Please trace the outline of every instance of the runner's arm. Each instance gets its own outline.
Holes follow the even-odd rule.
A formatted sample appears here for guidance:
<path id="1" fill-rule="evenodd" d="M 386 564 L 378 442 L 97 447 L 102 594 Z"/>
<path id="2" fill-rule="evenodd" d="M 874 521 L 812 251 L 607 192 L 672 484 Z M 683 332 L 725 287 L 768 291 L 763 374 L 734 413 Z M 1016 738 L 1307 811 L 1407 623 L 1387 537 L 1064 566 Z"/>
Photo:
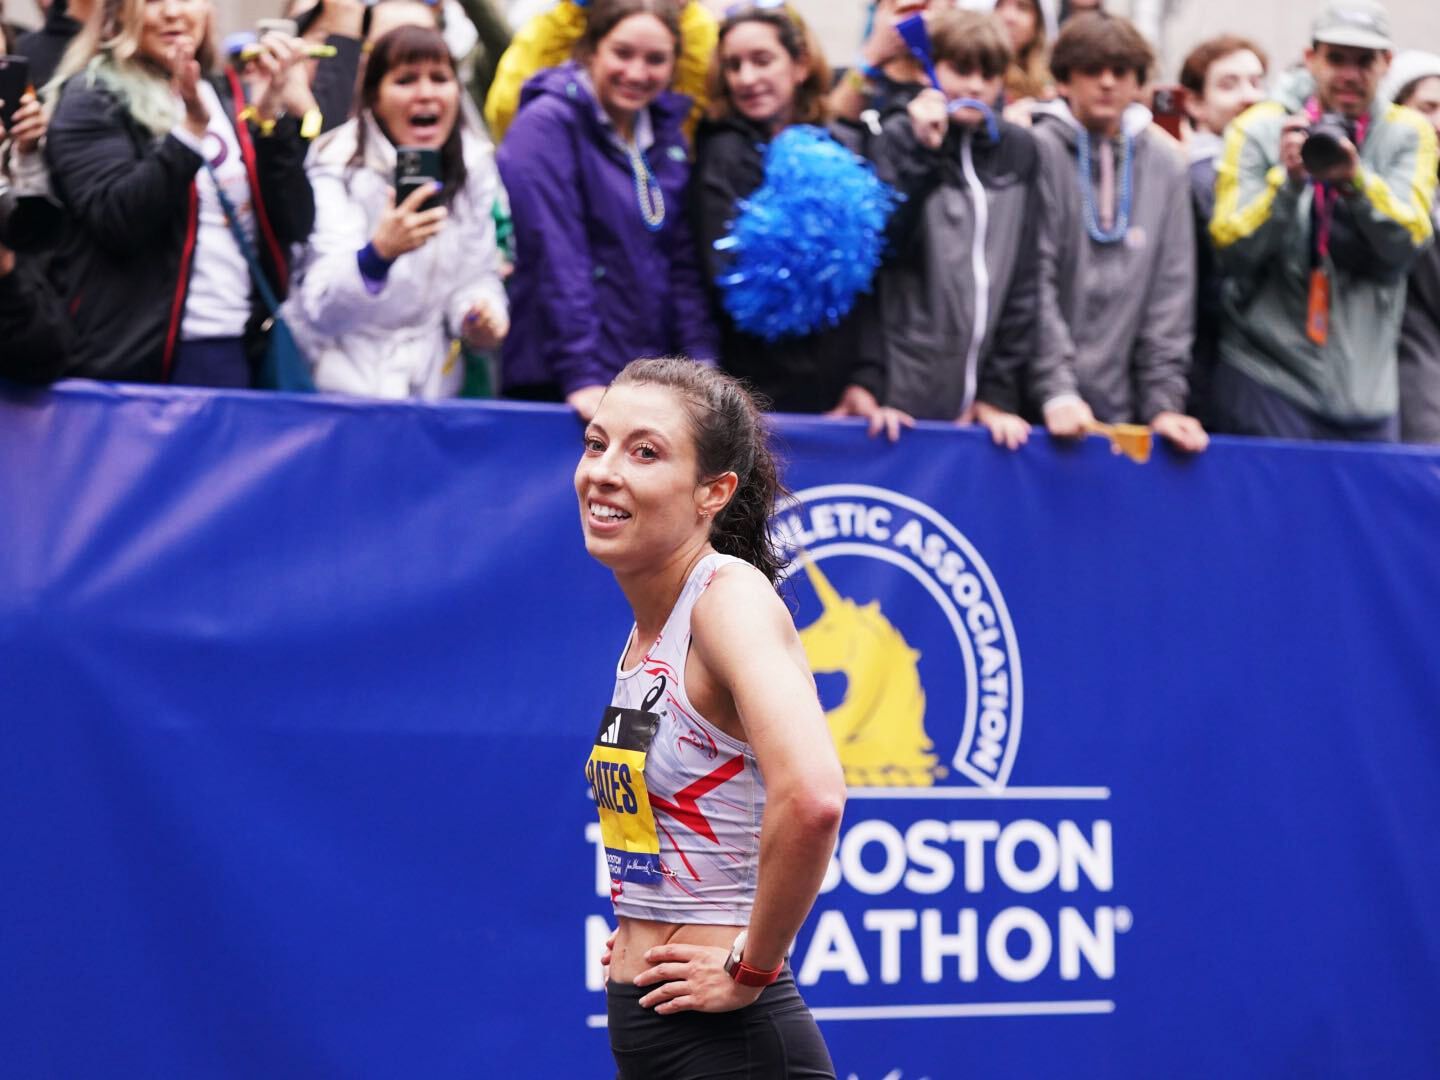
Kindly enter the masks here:
<path id="1" fill-rule="evenodd" d="M 786 606 L 757 570 L 733 566 L 721 572 L 697 604 L 692 624 L 695 654 L 731 696 L 764 778 L 767 802 L 762 824 L 757 888 L 744 959 L 749 966 L 767 970 L 779 966 L 814 902 L 833 852 L 845 799 L 845 780 L 798 636 Z"/>

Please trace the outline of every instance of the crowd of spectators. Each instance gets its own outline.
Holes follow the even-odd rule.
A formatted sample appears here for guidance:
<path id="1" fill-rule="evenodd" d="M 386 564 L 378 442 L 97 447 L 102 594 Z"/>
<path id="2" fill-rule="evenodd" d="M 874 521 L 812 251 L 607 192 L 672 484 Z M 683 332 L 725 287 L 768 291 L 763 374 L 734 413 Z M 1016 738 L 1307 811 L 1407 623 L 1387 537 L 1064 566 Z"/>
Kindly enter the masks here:
<path id="1" fill-rule="evenodd" d="M 1095 2 L 876 0 L 852 65 L 833 69 L 800 15 L 777 0 L 738 4 L 717 15 L 696 0 L 558 0 L 520 27 L 493 71 L 482 113 L 468 91 L 478 34 L 457 0 L 293 0 L 253 32 L 216 41 L 212 0 L 53 0 L 42 29 L 4 41 L 30 86 L 0 107 L 0 376 L 37 383 L 67 376 L 261 389 L 278 322 L 288 330 L 319 391 L 383 398 L 490 396 L 561 402 L 588 419 L 610 379 L 635 356 L 680 354 L 742 375 L 779 410 L 861 418 L 893 438 L 917 419 L 984 425 L 998 444 L 1018 449 L 1036 424 L 1065 439 L 1121 424 L 1143 425 L 1185 453 L 1204 450 L 1210 432 L 1287 438 L 1440 443 L 1440 252 L 1436 251 L 1440 54 L 1396 51 L 1387 11 L 1377 0 L 1330 2 L 1315 19 L 1305 54 L 1283 69 L 1254 42 L 1229 34 L 1195 45 L 1172 87 L 1162 80 L 1153 48 L 1133 24 Z M 763 334 L 730 303 L 740 220 L 760 191 L 784 182 L 779 136 L 800 125 L 871 169 L 895 194 L 879 262 L 858 295 L 797 331 Z M 826 214 L 861 213 L 834 199 Z"/>

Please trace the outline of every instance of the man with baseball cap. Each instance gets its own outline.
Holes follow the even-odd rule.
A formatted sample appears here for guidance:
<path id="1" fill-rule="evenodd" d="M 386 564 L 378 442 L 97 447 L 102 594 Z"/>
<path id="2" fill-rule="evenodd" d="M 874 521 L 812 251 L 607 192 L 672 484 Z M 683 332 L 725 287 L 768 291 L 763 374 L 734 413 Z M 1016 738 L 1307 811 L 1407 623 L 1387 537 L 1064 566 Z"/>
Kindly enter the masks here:
<path id="1" fill-rule="evenodd" d="M 1230 127 L 1217 173 L 1216 206 L 1209 229 L 1227 280 L 1214 398 L 1217 431 L 1288 438 L 1387 441 L 1398 437 L 1397 345 L 1408 269 L 1434 239 L 1430 213 L 1436 184 L 1436 133 L 1417 113 L 1391 104 L 1376 92 L 1390 64 L 1392 45 L 1388 12 L 1375 0 L 1330 0 L 1316 20 L 1305 60 L 1310 77 L 1292 100 L 1265 101 L 1242 114 Z"/>

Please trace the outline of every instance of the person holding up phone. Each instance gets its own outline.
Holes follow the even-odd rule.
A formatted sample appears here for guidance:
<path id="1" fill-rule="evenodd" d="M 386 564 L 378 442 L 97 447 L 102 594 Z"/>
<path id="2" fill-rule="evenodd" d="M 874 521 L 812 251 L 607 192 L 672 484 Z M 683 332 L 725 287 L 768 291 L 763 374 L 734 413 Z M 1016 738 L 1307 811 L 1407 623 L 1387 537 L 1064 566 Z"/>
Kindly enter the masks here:
<path id="1" fill-rule="evenodd" d="M 33 93 L 26 92 L 16 98 L 13 111 L 9 100 L 0 98 L 0 143 L 7 151 L 0 163 L 0 343 L 0 377 L 31 383 L 45 383 L 61 376 L 70 346 L 70 323 L 36 256 L 58 239 L 64 216 L 49 196 L 48 182 L 38 149 L 46 131 L 44 114 Z"/>
<path id="2" fill-rule="evenodd" d="M 282 114 L 291 71 L 304 55 L 298 41 L 268 34 L 248 89 L 233 69 L 210 82 L 212 6 L 209 0 L 105 0 L 67 54 L 59 72 L 46 148 L 53 188 L 71 216 L 72 227 L 58 255 L 63 291 L 73 317 L 76 340 L 69 374 L 95 378 L 224 387 L 249 387 L 264 350 L 268 315 L 257 295 L 245 252 L 231 226 L 232 211 L 274 290 L 283 294 L 288 278 L 288 246 L 306 239 L 313 220 L 313 198 L 302 166 L 306 149 L 298 117 Z"/>
<path id="3" fill-rule="evenodd" d="M 466 125 L 460 111 L 461 89 L 455 65 L 439 31 L 426 27 L 400 26 L 375 41 L 359 91 L 359 115 L 317 141 L 308 166 L 318 208 L 316 230 L 304 258 L 300 286 L 287 305 L 288 320 L 312 362 L 319 390 L 385 398 L 444 398 L 458 394 L 465 374 L 458 345 L 477 351 L 494 350 L 505 338 L 509 324 L 492 213 L 500 185 L 489 143 Z"/>

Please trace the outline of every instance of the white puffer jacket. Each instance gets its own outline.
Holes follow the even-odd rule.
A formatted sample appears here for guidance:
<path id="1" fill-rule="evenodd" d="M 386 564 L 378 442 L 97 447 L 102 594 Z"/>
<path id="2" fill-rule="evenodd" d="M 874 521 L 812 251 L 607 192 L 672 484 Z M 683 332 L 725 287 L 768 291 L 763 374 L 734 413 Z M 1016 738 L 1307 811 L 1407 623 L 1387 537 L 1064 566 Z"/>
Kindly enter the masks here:
<path id="1" fill-rule="evenodd" d="M 317 223 L 299 264 L 298 282 L 285 306 L 285 315 L 313 367 L 318 390 L 383 398 L 440 398 L 456 395 L 463 381 L 463 364 L 451 348 L 467 311 L 483 298 L 501 312 L 508 310 L 501 281 L 492 208 L 500 188 L 492 150 L 484 139 L 462 129 L 467 176 L 464 188 L 452 199 L 449 216 L 438 234 L 420 248 L 396 259 L 381 290 L 371 293 L 359 271 L 357 254 L 372 238 L 387 203 L 387 190 L 394 182 L 396 151 L 367 111 L 319 139 L 310 151 L 306 169 L 315 195 Z M 363 123 L 366 132 L 364 162 L 355 164 L 357 135 Z"/>

